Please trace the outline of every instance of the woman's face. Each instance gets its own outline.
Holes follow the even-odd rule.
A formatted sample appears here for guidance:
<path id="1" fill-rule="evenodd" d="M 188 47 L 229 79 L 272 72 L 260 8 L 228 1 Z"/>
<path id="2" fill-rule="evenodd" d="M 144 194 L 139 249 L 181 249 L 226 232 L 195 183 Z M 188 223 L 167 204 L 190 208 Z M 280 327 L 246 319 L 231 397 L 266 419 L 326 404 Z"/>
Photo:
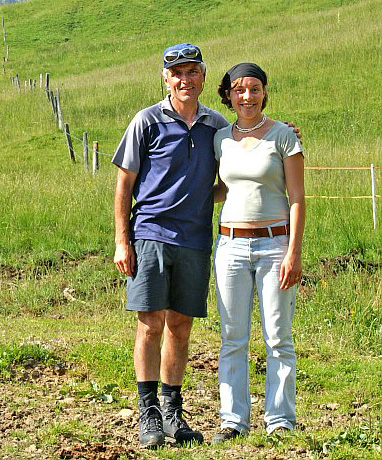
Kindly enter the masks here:
<path id="1" fill-rule="evenodd" d="M 258 119 L 261 114 L 262 109 L 261 109 L 264 98 L 266 94 L 266 91 L 261 81 L 254 77 L 244 77 L 233 82 L 231 90 L 227 94 L 228 98 L 231 100 L 232 106 L 239 118 L 246 119 Z"/>

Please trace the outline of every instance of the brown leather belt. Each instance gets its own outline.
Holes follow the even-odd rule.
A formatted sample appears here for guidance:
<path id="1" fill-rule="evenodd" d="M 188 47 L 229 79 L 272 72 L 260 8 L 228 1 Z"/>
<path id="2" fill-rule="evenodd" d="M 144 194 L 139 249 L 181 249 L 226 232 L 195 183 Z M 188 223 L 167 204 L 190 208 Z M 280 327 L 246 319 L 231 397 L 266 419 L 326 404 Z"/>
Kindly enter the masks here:
<path id="1" fill-rule="evenodd" d="M 219 225 L 219 233 L 222 235 L 229 236 L 232 238 L 251 238 L 268 237 L 272 237 L 282 235 L 290 235 L 290 227 L 288 223 L 287 225 L 271 227 L 256 228 L 252 229 L 246 228 L 232 228 L 226 227 Z"/>

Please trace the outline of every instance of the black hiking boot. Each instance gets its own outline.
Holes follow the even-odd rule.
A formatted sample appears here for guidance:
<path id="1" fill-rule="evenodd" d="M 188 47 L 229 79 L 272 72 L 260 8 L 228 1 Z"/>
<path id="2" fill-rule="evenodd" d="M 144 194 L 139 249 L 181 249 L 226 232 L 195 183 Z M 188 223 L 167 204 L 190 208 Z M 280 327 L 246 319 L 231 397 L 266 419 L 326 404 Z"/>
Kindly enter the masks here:
<path id="1" fill-rule="evenodd" d="M 183 444 L 187 442 L 193 442 L 202 443 L 204 440 L 203 435 L 199 432 L 192 430 L 182 416 L 182 412 L 188 413 L 182 409 L 182 398 L 180 394 L 172 391 L 171 396 L 163 396 L 163 404 L 161 408 L 163 419 L 163 428 L 165 435 L 175 439 L 177 443 Z"/>
<path id="2" fill-rule="evenodd" d="M 140 421 L 140 434 L 139 439 L 141 447 L 153 448 L 164 444 L 165 438 L 163 430 L 162 414 L 160 408 L 159 401 L 155 394 L 152 392 L 147 395 L 139 399 L 138 403 L 139 407 Z"/>

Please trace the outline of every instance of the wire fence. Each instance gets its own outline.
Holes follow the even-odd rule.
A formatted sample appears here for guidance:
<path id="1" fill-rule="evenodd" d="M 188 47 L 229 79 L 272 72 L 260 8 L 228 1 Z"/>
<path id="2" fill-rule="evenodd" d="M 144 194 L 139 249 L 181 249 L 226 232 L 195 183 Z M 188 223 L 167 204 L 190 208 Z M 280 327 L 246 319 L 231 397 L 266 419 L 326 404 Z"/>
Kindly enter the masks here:
<path id="1" fill-rule="evenodd" d="M 68 149 L 71 161 L 74 163 L 83 161 L 86 170 L 90 171 L 89 162 L 89 148 L 87 132 L 83 132 L 83 138 L 81 139 L 70 133 L 69 124 L 64 122 L 61 107 L 60 92 L 57 86 L 55 96 L 51 88 L 51 81 L 49 73 L 39 75 L 39 85 L 37 85 L 37 80 L 32 78 L 24 79 L 24 86 L 21 82 L 18 73 L 14 76 L 10 75 L 10 80 L 13 86 L 21 91 L 23 85 L 26 91 L 38 88 L 45 90 L 46 96 L 51 106 L 54 115 L 57 121 L 58 129 L 64 133 L 65 143 Z M 306 198 L 311 199 L 326 199 L 330 200 L 337 199 L 371 199 L 373 207 L 373 219 L 374 229 L 377 229 L 377 199 L 382 198 L 377 193 L 375 171 L 382 168 L 371 164 L 370 167 L 336 167 L 314 166 L 306 166 L 304 170 L 312 170 L 363 171 L 370 170 L 371 174 L 371 195 L 351 196 L 307 195 Z M 99 156 L 112 157 L 114 153 L 107 153 L 99 151 L 99 145 L 98 141 L 93 141 L 92 146 L 92 172 L 94 176 L 100 168 Z M 6 52 L 3 61 L 3 72 L 6 74 L 5 64 L 9 61 L 9 46 L 7 43 L 4 17 L 2 17 L 2 24 L 4 43 Z M 80 143 L 82 147 L 82 153 L 80 153 L 73 148 L 73 139 Z"/>

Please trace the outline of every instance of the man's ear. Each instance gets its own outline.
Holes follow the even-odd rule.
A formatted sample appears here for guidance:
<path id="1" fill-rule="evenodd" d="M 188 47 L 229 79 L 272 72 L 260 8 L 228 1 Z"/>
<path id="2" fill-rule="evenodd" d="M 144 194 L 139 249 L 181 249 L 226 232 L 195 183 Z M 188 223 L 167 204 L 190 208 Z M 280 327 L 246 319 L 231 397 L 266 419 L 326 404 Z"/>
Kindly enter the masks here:
<path id="1" fill-rule="evenodd" d="M 163 79 L 166 89 L 169 91 L 171 89 L 169 84 L 168 83 L 168 78 L 164 76 L 163 75 Z"/>

